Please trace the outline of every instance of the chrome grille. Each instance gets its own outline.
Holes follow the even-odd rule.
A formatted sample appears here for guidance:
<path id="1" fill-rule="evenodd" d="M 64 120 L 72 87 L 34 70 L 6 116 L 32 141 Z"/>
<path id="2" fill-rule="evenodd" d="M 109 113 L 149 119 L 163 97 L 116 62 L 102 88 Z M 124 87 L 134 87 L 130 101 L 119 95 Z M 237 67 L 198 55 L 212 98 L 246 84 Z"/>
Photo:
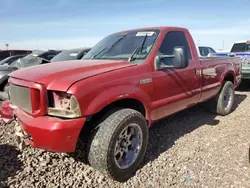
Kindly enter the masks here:
<path id="1" fill-rule="evenodd" d="M 30 93 L 30 88 L 28 88 L 11 84 L 10 83 L 9 93 L 12 104 L 29 112 L 32 112 L 31 100 Z"/>

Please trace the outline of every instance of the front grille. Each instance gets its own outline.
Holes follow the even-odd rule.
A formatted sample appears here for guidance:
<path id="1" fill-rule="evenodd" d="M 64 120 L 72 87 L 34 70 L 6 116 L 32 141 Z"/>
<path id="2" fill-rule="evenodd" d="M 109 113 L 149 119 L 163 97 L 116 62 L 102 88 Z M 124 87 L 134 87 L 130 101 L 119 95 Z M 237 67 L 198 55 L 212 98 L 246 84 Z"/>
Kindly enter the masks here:
<path id="1" fill-rule="evenodd" d="M 10 99 L 11 101 L 13 105 L 14 105 L 31 113 L 32 111 L 31 99 L 30 94 L 30 88 L 19 86 L 11 84 L 10 85 L 9 91 Z"/>

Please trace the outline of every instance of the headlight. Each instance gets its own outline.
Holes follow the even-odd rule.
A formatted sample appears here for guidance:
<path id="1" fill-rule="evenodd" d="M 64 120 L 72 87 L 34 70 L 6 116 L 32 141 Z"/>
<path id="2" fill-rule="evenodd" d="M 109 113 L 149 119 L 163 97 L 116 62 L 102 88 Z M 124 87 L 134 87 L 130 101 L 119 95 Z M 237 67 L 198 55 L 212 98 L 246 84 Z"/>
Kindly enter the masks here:
<path id="1" fill-rule="evenodd" d="M 49 101 L 48 114 L 54 116 L 69 118 L 76 118 L 81 116 L 81 113 L 80 108 L 78 102 L 75 96 L 72 95 L 64 92 L 59 92 L 51 91 L 47 94 L 49 95 Z"/>

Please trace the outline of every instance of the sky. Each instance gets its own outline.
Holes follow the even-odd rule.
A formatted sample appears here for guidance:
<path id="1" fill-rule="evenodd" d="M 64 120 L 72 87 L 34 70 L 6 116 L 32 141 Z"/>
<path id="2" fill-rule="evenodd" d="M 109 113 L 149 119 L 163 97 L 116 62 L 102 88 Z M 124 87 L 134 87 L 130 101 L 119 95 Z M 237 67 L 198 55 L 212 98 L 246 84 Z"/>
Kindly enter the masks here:
<path id="1" fill-rule="evenodd" d="M 9 49 L 38 49 L 42 50 L 53 49 L 65 49 L 83 47 L 91 47 L 107 35 L 119 31 L 136 28 L 154 26 L 173 26 L 184 27 L 188 29 L 192 35 L 196 44 L 210 46 L 217 50 L 222 49 L 226 50 L 230 49 L 233 42 L 240 40 L 250 40 L 250 19 L 249 12 L 250 0 L 212 0 L 208 1 L 192 0 L 122 0 L 92 0 L 90 1 L 78 0 L 0 0 L 0 49 L 6 49 L 5 44 L 9 44 Z"/>

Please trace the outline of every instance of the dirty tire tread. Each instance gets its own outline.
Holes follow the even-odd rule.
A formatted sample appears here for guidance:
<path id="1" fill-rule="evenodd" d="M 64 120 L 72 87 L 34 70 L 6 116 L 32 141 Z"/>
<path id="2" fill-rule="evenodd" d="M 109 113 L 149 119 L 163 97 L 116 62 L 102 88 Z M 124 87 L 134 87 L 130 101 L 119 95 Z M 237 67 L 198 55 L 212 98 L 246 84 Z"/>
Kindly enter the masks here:
<path id="1" fill-rule="evenodd" d="M 91 166 L 96 169 L 114 179 L 118 181 L 125 181 L 129 178 L 139 165 L 143 158 L 145 154 L 148 140 L 148 128 L 147 123 L 143 115 L 139 112 L 135 110 L 131 109 L 118 109 L 111 111 L 104 119 L 99 125 L 99 129 L 95 133 L 92 140 L 89 144 L 90 144 L 88 155 L 88 160 Z M 120 134 L 119 129 L 123 129 L 124 127 L 123 125 L 130 121 L 131 119 L 138 120 L 143 133 L 143 141 L 141 150 L 139 155 L 134 164 L 124 171 L 129 171 L 121 175 L 113 170 L 111 160 L 112 162 L 113 158 L 110 154 L 112 153 L 112 143 L 114 143 L 115 137 Z"/>

